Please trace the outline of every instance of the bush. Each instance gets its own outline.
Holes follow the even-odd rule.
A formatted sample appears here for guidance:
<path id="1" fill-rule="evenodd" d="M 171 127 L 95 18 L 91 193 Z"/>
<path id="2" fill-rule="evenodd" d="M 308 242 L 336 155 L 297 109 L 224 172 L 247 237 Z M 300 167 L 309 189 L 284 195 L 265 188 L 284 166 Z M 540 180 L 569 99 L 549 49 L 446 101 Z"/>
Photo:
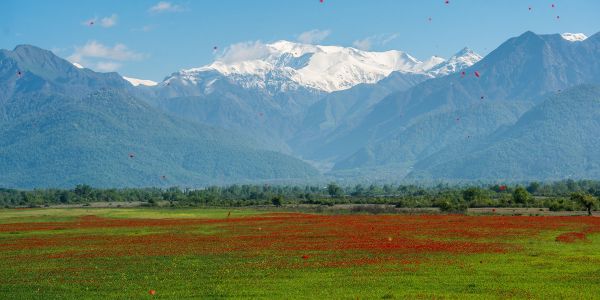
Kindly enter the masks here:
<path id="1" fill-rule="evenodd" d="M 276 196 L 274 196 L 271 200 L 271 202 L 274 206 L 279 207 L 282 205 L 283 197 L 284 196 L 278 195 Z"/>
<path id="2" fill-rule="evenodd" d="M 520 186 L 514 190 L 513 195 L 513 202 L 514 202 L 519 204 L 528 205 L 531 199 L 531 195 L 527 191 L 526 189 Z"/>
<path id="3" fill-rule="evenodd" d="M 461 201 L 454 201 L 450 199 L 444 198 L 443 198 L 435 202 L 434 206 L 439 208 L 442 212 L 459 213 L 465 213 L 467 210 L 468 206 L 465 202 Z"/>

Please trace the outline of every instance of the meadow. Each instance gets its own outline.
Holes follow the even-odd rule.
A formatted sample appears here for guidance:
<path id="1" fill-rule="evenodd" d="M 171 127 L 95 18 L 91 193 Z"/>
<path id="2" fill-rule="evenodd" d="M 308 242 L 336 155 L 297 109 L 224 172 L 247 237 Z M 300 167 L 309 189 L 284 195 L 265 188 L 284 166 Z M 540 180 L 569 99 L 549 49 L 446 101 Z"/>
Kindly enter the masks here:
<path id="1" fill-rule="evenodd" d="M 422 215 L 316 214 L 244 209 L 88 208 L 50 209 L 0 209 L 0 299 L 99 299 L 280 298 L 392 299 L 397 298 L 597 298 L 600 292 L 600 218 L 583 216 L 512 216 L 496 214 L 479 215 L 428 214 Z"/>

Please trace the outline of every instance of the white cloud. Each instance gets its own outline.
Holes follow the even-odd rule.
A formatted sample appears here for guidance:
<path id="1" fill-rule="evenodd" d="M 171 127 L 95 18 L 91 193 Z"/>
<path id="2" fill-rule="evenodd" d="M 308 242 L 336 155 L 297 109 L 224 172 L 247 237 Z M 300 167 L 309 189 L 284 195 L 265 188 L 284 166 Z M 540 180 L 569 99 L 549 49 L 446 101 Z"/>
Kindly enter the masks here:
<path id="1" fill-rule="evenodd" d="M 366 39 L 358 40 L 354 41 L 353 44 L 354 47 L 361 50 L 370 50 L 372 46 L 372 42 L 371 38 L 364 38 Z"/>
<path id="2" fill-rule="evenodd" d="M 305 44 L 313 44 L 321 42 L 331 34 L 331 30 L 323 30 L 315 29 L 313 30 L 307 31 L 300 34 L 297 38 L 298 41 Z"/>
<path id="3" fill-rule="evenodd" d="M 100 61 L 95 64 L 95 68 L 94 69 L 101 72 L 113 72 L 118 70 L 121 66 L 121 64 L 119 63 L 114 62 L 110 61 Z"/>
<path id="4" fill-rule="evenodd" d="M 104 72 L 115 71 L 122 66 L 121 62 L 142 60 L 148 55 L 131 50 L 125 45 L 119 43 L 111 47 L 102 44 L 93 40 L 82 46 L 75 46 L 75 50 L 67 59 L 71 62 L 86 66 L 92 69 Z"/>
<path id="5" fill-rule="evenodd" d="M 170 3 L 172 2 L 161 1 L 150 8 L 149 7 L 149 12 L 152 13 L 173 12 L 180 12 L 184 10 L 182 6 L 175 4 Z"/>
<path id="6" fill-rule="evenodd" d="M 98 17 L 95 17 L 84 21 L 80 24 L 87 26 L 94 26 L 98 24 L 99 25 L 105 28 L 114 27 L 117 23 L 118 16 L 115 14 L 111 14 L 113 15 L 101 18 L 98 22 Z"/>
<path id="7" fill-rule="evenodd" d="M 88 41 L 85 45 L 80 47 L 76 46 L 75 51 L 68 59 L 72 61 L 78 62 L 86 58 L 100 58 L 121 61 L 139 60 L 144 59 L 147 55 L 140 53 L 138 53 L 129 49 L 126 45 L 119 43 L 112 47 L 108 47 L 96 41 L 92 40 L 93 41 Z"/>
<path id="8" fill-rule="evenodd" d="M 395 33 L 393 34 L 383 35 L 382 39 L 381 40 L 381 44 L 384 45 L 385 45 L 393 40 L 397 39 L 399 36 L 399 34 Z"/>
<path id="9" fill-rule="evenodd" d="M 114 14 L 109 17 L 105 17 L 100 20 L 100 25 L 103 27 L 107 28 L 115 26 L 117 24 L 117 20 L 118 16 L 115 14 Z"/>
<path id="10" fill-rule="evenodd" d="M 353 46 L 361 50 L 370 50 L 374 46 L 383 46 L 387 44 L 393 40 L 398 38 L 400 34 L 394 33 L 392 34 L 383 34 L 370 36 L 363 39 L 357 40 L 353 42 Z"/>
<path id="11" fill-rule="evenodd" d="M 270 52 L 268 48 L 265 44 L 260 41 L 256 41 L 252 42 L 247 42 L 234 44 L 226 48 L 224 52 L 218 59 L 226 63 L 231 63 L 236 62 L 256 59 L 261 58 L 267 56 Z"/>

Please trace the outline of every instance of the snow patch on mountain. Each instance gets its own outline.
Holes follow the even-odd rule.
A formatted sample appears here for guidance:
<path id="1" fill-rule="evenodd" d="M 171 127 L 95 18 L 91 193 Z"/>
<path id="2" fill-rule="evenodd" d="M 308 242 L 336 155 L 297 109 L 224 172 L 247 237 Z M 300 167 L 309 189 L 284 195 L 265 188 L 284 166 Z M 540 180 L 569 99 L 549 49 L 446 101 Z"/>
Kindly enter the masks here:
<path id="1" fill-rule="evenodd" d="M 123 78 L 134 86 L 140 86 L 138 85 L 149 86 L 154 86 L 158 85 L 158 83 L 150 80 L 146 80 L 133 78 L 123 76 Z"/>
<path id="2" fill-rule="evenodd" d="M 585 34 L 581 33 L 563 33 L 561 35 L 563 39 L 573 42 L 577 42 L 586 40 L 588 38 Z"/>

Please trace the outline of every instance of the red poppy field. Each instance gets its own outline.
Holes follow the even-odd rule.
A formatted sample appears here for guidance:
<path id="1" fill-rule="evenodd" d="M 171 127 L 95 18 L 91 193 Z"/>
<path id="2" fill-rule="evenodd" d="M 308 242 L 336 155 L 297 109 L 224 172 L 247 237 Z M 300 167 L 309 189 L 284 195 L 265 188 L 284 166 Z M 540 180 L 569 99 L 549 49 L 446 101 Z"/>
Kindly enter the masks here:
<path id="1" fill-rule="evenodd" d="M 56 210 L 46 209 L 5 213 L 0 219 L 0 293 L 1 299 L 103 298 L 141 299 L 146 298 L 370 298 L 578 298 L 593 298 L 600 294 L 600 218 L 591 217 L 464 216 L 460 215 L 327 215 L 238 211 L 211 210 L 169 211 L 136 209 Z"/>

